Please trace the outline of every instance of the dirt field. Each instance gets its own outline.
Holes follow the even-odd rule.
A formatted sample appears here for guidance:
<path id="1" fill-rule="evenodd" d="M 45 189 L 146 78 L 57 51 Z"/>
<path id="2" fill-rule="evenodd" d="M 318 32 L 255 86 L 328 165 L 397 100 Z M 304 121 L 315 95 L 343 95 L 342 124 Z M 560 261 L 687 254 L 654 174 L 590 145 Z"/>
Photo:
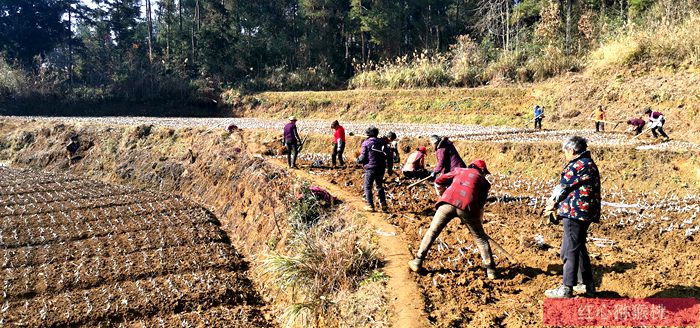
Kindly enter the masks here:
<path id="1" fill-rule="evenodd" d="M 624 135 L 612 133 L 600 135 L 584 130 L 538 132 L 523 130 L 516 133 L 478 128 L 455 144 L 466 159 L 484 157 L 493 173 L 491 194 L 495 201 L 487 207 L 487 232 L 519 260 L 520 264 L 510 264 L 495 250 L 501 278 L 494 281 L 487 281 L 470 235 L 455 221 L 449 225 L 429 254 L 426 273 L 413 276 L 426 305 L 417 315 L 440 327 L 523 327 L 540 326 L 543 291 L 560 283 L 561 265 L 558 255 L 562 227 L 550 225 L 537 215 L 561 167 L 560 141 L 563 135 L 573 133 L 590 137 L 594 156 L 602 172 L 605 204 L 602 223 L 591 227 L 589 251 L 593 254 L 599 297 L 700 297 L 700 286 L 698 244 L 700 200 L 696 192 L 700 178 L 697 157 L 694 144 L 687 143 L 669 148 L 673 143 L 647 145 L 626 140 Z M 237 159 L 235 149 L 272 155 L 280 145 L 276 139 L 281 121 L 241 119 L 245 131 L 239 135 L 225 135 L 222 127 L 227 120 L 100 118 L 29 124 L 7 119 L 3 128 L 8 133 L 0 142 L 0 148 L 12 165 L 57 169 L 140 186 L 156 185 L 167 191 L 180 192 L 212 206 L 239 249 L 250 259 L 267 247 L 276 235 L 276 212 L 266 207 L 270 197 L 259 191 L 265 186 L 276 200 L 288 191 L 289 179 L 278 179 L 293 174 L 278 166 L 263 170 L 270 157 L 253 155 L 249 160 Z M 390 213 L 383 220 L 398 227 L 403 255 L 410 256 L 430 223 L 435 197 L 429 184 L 408 191 L 409 181 L 393 176 L 388 184 Z M 305 180 L 342 188 L 346 204 L 361 203 L 362 170 L 358 168 L 335 170 L 309 167 L 312 161 L 327 163 L 330 136 L 312 134 L 302 161 Z M 77 131 L 84 143 L 83 158 L 72 166 L 65 162 L 65 142 L 70 131 Z M 429 125 L 388 125 L 384 128 L 415 129 L 414 133 L 425 135 L 437 130 Z M 351 162 L 361 137 L 350 137 L 346 155 Z M 412 148 L 426 144 L 425 138 L 403 138 L 401 144 Z M 104 194 L 93 187 L 84 197 L 100 199 Z M 318 132 L 329 133 L 321 122 L 316 122 Z M 138 126 L 120 127 L 110 124 L 147 124 Z M 449 134 L 459 137 L 459 131 L 444 130 Z M 350 214 L 355 215 L 361 206 L 354 206 Z M 38 211 L 27 205 L 28 214 Z M 429 162 L 434 160 L 433 152 L 428 152 Z M 48 239 L 57 236 L 41 235 Z M 58 193 L 51 197 L 65 197 Z"/>
<path id="2" fill-rule="evenodd" d="M 489 178 L 493 184 L 490 194 L 492 201 L 487 207 L 485 218 L 490 221 L 485 225 L 487 233 L 518 259 L 519 264 L 511 264 L 495 249 L 501 279 L 486 281 L 477 249 L 469 232 L 456 221 L 450 223 L 431 250 L 425 264 L 426 272 L 414 276 L 424 294 L 428 319 L 437 327 L 529 327 L 541 325 L 541 307 L 544 290 L 558 285 L 561 281 L 561 263 L 558 257 L 562 227 L 551 225 L 537 214 L 551 188 L 551 183 L 514 176 L 496 175 Z M 589 234 L 589 251 L 592 255 L 599 296 L 607 298 L 630 297 L 700 297 L 700 275 L 697 269 L 700 264 L 698 233 L 700 225 L 697 215 L 700 210 L 700 197 L 693 192 L 684 193 L 640 194 L 614 187 L 604 189 L 604 211 L 602 222 L 592 227 Z M 426 183 L 410 190 L 406 186 L 413 182 L 393 175 L 387 185 L 388 202 L 391 212 L 385 220 L 399 227 L 408 240 L 410 252 L 414 252 L 430 223 L 435 197 L 432 187 Z M 303 168 L 322 179 L 328 180 L 361 197 L 362 193 L 362 169 L 350 168 L 338 170 L 307 167 Z"/>
<path id="3" fill-rule="evenodd" d="M 191 327 L 195 326 L 220 327 L 236 326 L 253 327 L 268 326 L 260 311 L 262 303 L 247 275 L 248 265 L 231 245 L 228 236 L 220 229 L 218 220 L 206 210 L 180 197 L 107 184 L 66 175 L 0 167 L 0 262 L 2 266 L 2 293 L 0 297 L 0 326 L 44 327 L 79 326 Z"/>

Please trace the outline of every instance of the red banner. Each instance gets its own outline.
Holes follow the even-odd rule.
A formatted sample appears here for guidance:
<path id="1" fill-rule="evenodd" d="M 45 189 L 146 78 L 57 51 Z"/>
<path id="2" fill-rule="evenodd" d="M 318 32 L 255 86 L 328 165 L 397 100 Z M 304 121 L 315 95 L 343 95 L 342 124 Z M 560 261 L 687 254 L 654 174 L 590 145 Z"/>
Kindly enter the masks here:
<path id="1" fill-rule="evenodd" d="M 699 321 L 699 303 L 697 299 L 691 298 L 657 298 L 633 299 L 569 298 L 571 299 L 546 299 L 543 306 L 543 321 L 545 325 L 552 326 L 697 326 Z"/>

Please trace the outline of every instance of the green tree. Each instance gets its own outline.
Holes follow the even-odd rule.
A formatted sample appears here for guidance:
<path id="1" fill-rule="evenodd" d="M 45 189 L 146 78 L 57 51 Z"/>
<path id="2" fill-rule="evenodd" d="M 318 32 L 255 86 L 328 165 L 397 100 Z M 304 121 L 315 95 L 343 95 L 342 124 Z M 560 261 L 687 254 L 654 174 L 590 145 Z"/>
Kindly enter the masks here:
<path id="1" fill-rule="evenodd" d="M 62 18 L 63 14 L 67 12 L 72 1 L 60 0 L 1 0 L 0 5 L 0 51 L 6 52 L 9 58 L 15 58 L 25 65 L 30 65 L 36 55 L 44 56 L 60 42 L 64 41 L 69 35 L 69 26 Z"/>

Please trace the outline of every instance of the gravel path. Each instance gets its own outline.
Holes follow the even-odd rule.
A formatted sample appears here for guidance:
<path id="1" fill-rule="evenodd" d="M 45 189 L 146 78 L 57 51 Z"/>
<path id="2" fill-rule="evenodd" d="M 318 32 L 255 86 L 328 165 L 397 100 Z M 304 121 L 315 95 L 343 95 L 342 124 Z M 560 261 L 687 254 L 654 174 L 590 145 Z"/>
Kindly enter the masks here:
<path id="1" fill-rule="evenodd" d="M 478 141 L 531 143 L 540 142 L 559 142 L 568 136 L 579 135 L 587 138 L 592 145 L 634 147 L 639 150 L 700 151 L 700 145 L 680 140 L 673 140 L 663 143 L 651 142 L 643 136 L 633 140 L 630 135 L 619 132 L 595 133 L 593 129 L 567 130 L 546 130 L 540 131 L 524 128 L 447 124 L 380 123 L 344 121 L 340 123 L 345 127 L 347 133 L 362 135 L 367 127 L 371 125 L 378 127 L 381 133 L 393 131 L 400 137 L 409 137 L 428 136 L 434 134 L 448 136 L 454 139 L 461 139 Z M 269 119 L 253 118 L 165 118 L 143 117 L 38 117 L 0 116 L 0 118 L 43 121 L 56 121 L 74 123 L 92 123 L 112 125 L 137 125 L 148 124 L 178 128 L 191 128 L 198 127 L 223 129 L 230 124 L 234 124 L 242 129 L 264 129 L 281 131 L 286 121 Z M 320 134 L 331 134 L 330 122 L 325 120 L 302 120 L 297 123 L 301 134 L 309 133 Z"/>

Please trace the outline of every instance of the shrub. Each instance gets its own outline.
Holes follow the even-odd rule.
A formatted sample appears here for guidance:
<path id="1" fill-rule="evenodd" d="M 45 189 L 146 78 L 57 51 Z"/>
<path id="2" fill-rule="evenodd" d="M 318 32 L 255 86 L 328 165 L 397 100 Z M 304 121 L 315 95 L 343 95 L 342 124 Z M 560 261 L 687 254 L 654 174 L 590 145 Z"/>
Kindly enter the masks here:
<path id="1" fill-rule="evenodd" d="M 277 91 L 321 90 L 334 89 L 339 87 L 341 83 L 333 69 L 329 66 L 324 64 L 320 64 L 313 67 L 290 70 L 287 66 L 283 66 L 270 68 L 266 68 L 261 76 L 253 78 L 247 81 L 242 85 L 244 89 L 252 91 L 270 90 Z"/>
<path id="2" fill-rule="evenodd" d="M 305 187 L 302 187 L 302 196 L 292 202 L 289 218 L 289 225 L 291 229 L 290 240 L 287 247 L 288 254 L 269 254 L 263 260 L 258 270 L 264 279 L 272 286 L 275 293 L 287 296 L 289 305 L 283 310 L 279 320 L 288 327 L 329 326 L 343 322 L 344 311 L 340 305 L 358 297 L 357 291 L 365 281 L 374 275 L 380 263 L 376 245 L 371 239 L 371 231 L 359 227 L 339 213 L 326 212 Z M 377 311 L 377 309 L 365 309 L 365 311 Z"/>
<path id="3" fill-rule="evenodd" d="M 570 71 L 577 71 L 581 69 L 581 64 L 578 58 L 573 55 L 567 55 L 558 47 L 550 45 L 542 49 L 541 55 L 532 58 L 526 63 L 526 68 L 533 80 L 539 81 Z"/>
<path id="4" fill-rule="evenodd" d="M 0 97 L 6 97 L 4 96 L 15 94 L 21 91 L 24 87 L 26 82 L 25 77 L 22 71 L 14 68 L 7 64 L 4 58 L 0 55 Z"/>
<path id="5" fill-rule="evenodd" d="M 503 80 L 512 81 L 516 79 L 518 68 L 524 58 L 523 53 L 517 52 L 507 52 L 503 52 L 499 55 L 498 59 L 490 63 L 484 73 L 487 80 Z"/>
<path id="6" fill-rule="evenodd" d="M 629 66 L 637 61 L 642 56 L 643 52 L 641 45 L 630 37 L 621 37 L 621 38 L 608 42 L 596 50 L 591 55 L 591 60 L 590 67 L 594 70 L 598 70 L 609 67 L 624 67 Z"/>
<path id="7" fill-rule="evenodd" d="M 454 85 L 459 86 L 477 86 L 483 84 L 484 80 L 484 68 L 487 62 L 486 57 L 482 50 L 476 42 L 467 35 L 457 36 L 457 42 L 449 47 L 451 56 L 450 65 L 450 72 Z"/>

